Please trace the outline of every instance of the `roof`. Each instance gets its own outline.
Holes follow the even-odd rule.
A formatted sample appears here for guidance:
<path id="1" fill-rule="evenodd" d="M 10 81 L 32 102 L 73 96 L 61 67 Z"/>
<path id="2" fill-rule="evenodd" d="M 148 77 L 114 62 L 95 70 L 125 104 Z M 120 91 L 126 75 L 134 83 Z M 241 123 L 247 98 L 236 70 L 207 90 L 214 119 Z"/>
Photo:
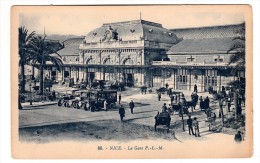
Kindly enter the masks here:
<path id="1" fill-rule="evenodd" d="M 193 39 L 185 39 L 181 41 L 177 44 L 171 47 L 167 53 L 168 54 L 174 54 L 201 53 L 211 53 L 222 52 L 226 52 L 235 44 L 243 44 L 244 46 L 244 42 L 242 40 L 234 39 L 234 37 L 224 37 L 222 38 L 213 38 Z"/>
<path id="2" fill-rule="evenodd" d="M 100 27 L 93 30 L 87 34 L 84 40 L 87 43 L 99 42 L 105 38 L 105 33 L 108 31 L 117 32 L 119 40 L 122 41 L 137 40 L 141 40 L 143 39 L 149 41 L 161 42 L 164 43 L 173 44 L 177 42 L 177 38 L 172 32 L 167 29 L 163 28 L 161 24 L 156 23 L 143 20 L 134 20 L 130 21 L 111 23 L 106 23 L 104 24 Z"/>
<path id="3" fill-rule="evenodd" d="M 188 39 L 196 39 L 207 38 L 232 37 L 236 37 L 237 36 L 237 32 L 241 30 L 243 28 L 245 28 L 245 24 L 243 23 L 239 24 L 232 25 L 218 26 L 202 27 L 194 28 L 190 28 L 174 29 L 170 30 L 179 38 Z"/>
<path id="4" fill-rule="evenodd" d="M 79 49 L 79 44 L 83 42 L 84 38 L 82 37 L 78 37 L 80 38 L 72 38 L 67 40 L 63 42 L 64 46 L 64 48 L 58 51 L 58 54 L 62 55 L 60 56 L 74 55 L 78 55 Z"/>

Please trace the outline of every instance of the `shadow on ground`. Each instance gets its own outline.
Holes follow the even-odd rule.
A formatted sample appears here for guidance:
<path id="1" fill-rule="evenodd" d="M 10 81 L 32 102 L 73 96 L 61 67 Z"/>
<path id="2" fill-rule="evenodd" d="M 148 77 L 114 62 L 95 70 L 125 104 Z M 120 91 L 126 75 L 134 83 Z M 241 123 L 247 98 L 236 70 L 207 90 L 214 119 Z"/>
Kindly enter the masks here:
<path id="1" fill-rule="evenodd" d="M 164 139 L 165 140 L 176 140 L 175 136 L 171 132 L 167 133 L 166 127 L 161 127 L 155 132 L 153 126 L 149 126 L 132 123 L 126 121 L 122 123 L 121 121 L 117 120 L 106 120 L 102 121 L 77 122 L 49 125 L 33 127 L 25 127 L 19 129 L 19 137 L 20 141 L 28 142 L 41 143 L 45 143 L 57 141 L 67 141 L 65 140 L 82 141 L 105 140 L 121 141 L 144 140 Z"/>

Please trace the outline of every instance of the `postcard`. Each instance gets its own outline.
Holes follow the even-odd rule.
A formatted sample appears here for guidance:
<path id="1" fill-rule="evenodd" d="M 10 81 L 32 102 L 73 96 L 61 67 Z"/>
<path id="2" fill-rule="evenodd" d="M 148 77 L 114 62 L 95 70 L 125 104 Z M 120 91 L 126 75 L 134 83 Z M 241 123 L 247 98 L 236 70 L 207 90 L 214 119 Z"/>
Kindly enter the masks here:
<path id="1" fill-rule="evenodd" d="M 245 158 L 253 156 L 253 128 L 252 87 L 253 79 L 252 58 L 253 54 L 252 9 L 250 5 L 124 5 L 60 6 L 12 6 L 11 11 L 11 22 L 12 120 L 12 157 L 18 159 L 68 159 L 91 158 L 95 159 L 116 158 Z"/>

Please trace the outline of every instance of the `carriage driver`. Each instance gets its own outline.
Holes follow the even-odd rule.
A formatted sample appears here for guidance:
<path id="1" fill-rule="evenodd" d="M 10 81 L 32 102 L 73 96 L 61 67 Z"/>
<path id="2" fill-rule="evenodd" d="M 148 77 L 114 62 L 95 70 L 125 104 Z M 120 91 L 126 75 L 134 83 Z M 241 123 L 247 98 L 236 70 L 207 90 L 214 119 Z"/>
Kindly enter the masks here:
<path id="1" fill-rule="evenodd" d="M 164 103 L 164 105 L 162 107 L 162 112 L 166 112 L 167 108 L 166 103 Z"/>

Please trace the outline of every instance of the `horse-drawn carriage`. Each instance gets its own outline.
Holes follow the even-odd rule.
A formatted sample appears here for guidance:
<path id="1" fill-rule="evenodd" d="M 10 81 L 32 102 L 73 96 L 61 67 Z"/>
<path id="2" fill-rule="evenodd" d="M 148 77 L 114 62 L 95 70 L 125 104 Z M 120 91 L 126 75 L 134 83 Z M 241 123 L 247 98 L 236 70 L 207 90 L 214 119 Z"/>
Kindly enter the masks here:
<path id="1" fill-rule="evenodd" d="M 164 94 L 165 94 L 165 91 L 166 93 L 168 89 L 164 87 L 160 87 L 162 88 L 156 89 L 156 93 L 159 94 L 159 93 Z"/>
<path id="2" fill-rule="evenodd" d="M 77 89 L 76 89 L 72 88 L 74 89 L 69 89 L 64 92 L 59 92 L 58 95 L 59 99 L 58 102 L 58 106 L 60 106 L 64 105 L 66 107 L 70 107 L 74 105 L 75 100 L 76 96 L 75 97 L 75 92 L 79 90 Z"/>
<path id="3" fill-rule="evenodd" d="M 88 106 L 87 110 L 96 111 L 103 109 L 101 108 L 111 109 L 115 107 L 115 103 L 117 102 L 117 91 L 115 90 L 102 90 L 96 89 L 98 90 L 88 90 L 88 98 L 89 108 Z M 104 103 L 106 101 L 107 106 L 105 108 Z"/>
<path id="4" fill-rule="evenodd" d="M 160 125 L 166 125 L 167 127 L 167 131 L 169 132 L 171 118 L 169 113 L 167 112 L 163 112 L 159 113 L 158 111 L 158 113 L 155 117 L 155 124 L 154 128 L 155 126 L 155 131 L 157 130 L 157 126 Z"/>
<path id="5" fill-rule="evenodd" d="M 118 83 L 118 82 L 114 83 L 111 83 L 109 86 L 109 87 L 111 90 L 124 91 L 125 89 L 125 83 L 121 82 Z"/>
<path id="6" fill-rule="evenodd" d="M 183 114 L 189 114 L 189 110 L 187 109 L 189 109 L 188 104 L 187 106 L 185 102 L 184 104 L 179 103 L 177 104 L 172 104 L 171 106 L 173 114 L 174 112 L 178 112 L 179 116 L 181 116 Z"/>

